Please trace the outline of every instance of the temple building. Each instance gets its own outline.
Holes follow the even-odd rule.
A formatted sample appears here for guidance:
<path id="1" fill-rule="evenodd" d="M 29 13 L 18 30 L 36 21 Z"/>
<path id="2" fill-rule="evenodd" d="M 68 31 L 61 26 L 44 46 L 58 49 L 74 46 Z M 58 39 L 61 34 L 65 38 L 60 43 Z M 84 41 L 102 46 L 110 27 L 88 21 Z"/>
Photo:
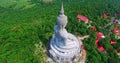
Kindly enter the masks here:
<path id="1" fill-rule="evenodd" d="M 77 37 L 70 33 L 69 34 L 65 28 L 68 22 L 67 19 L 67 17 L 64 13 L 64 11 L 63 4 L 62 4 L 59 16 L 57 18 L 57 25 L 54 26 L 54 33 L 51 39 L 48 43 L 46 52 L 48 56 L 48 59 L 49 63 L 85 63 L 85 59 L 82 59 L 86 57 L 86 53 L 82 53 L 85 52 L 83 48 L 83 46 L 82 41 L 77 38 Z"/>

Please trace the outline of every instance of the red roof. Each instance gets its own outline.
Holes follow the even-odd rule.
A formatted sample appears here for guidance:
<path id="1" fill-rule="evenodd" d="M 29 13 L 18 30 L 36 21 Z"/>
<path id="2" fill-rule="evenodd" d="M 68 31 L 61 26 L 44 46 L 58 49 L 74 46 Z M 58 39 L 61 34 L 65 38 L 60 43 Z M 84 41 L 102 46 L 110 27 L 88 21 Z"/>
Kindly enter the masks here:
<path id="1" fill-rule="evenodd" d="M 101 38 L 105 35 L 104 34 L 100 32 L 96 32 L 97 36 L 97 37 L 98 40 L 103 39 Z"/>
<path id="2" fill-rule="evenodd" d="M 100 51 L 104 51 L 105 50 L 103 46 L 98 46 L 98 47 Z"/>
<path id="3" fill-rule="evenodd" d="M 92 30 L 96 31 L 98 29 L 96 27 L 92 27 Z"/>
<path id="4" fill-rule="evenodd" d="M 116 16 L 120 16 L 120 14 L 116 14 Z"/>
<path id="5" fill-rule="evenodd" d="M 99 41 L 100 40 L 96 40 L 96 45 L 97 47 L 100 51 L 104 51 L 105 50 L 103 46 L 98 45 Z"/>
<path id="6" fill-rule="evenodd" d="M 114 52 L 118 53 L 118 50 L 114 50 Z"/>
<path id="7" fill-rule="evenodd" d="M 120 30 L 118 29 L 113 29 L 112 32 L 116 34 L 120 34 Z"/>
<path id="8" fill-rule="evenodd" d="M 110 43 L 112 45 L 118 43 L 116 42 L 111 40 Z"/>
<path id="9" fill-rule="evenodd" d="M 85 21 L 83 22 L 88 22 L 90 20 L 88 18 L 82 15 L 78 14 L 77 17 L 79 19 Z"/>
<path id="10" fill-rule="evenodd" d="M 98 46 L 99 40 L 96 40 L 95 45 L 96 43 L 97 48 Z"/>
<path id="11" fill-rule="evenodd" d="M 119 26 L 118 22 L 114 22 L 114 24 L 115 26 Z"/>
<path id="12" fill-rule="evenodd" d="M 103 14 L 104 19 L 108 17 L 108 14 L 106 13 Z"/>
<path id="13" fill-rule="evenodd" d="M 105 50 L 103 46 L 101 46 L 98 44 L 99 42 L 102 38 L 103 35 L 104 37 L 104 34 L 100 32 L 96 32 L 97 36 L 97 39 L 95 43 L 98 48 L 100 51 L 104 51 Z"/>

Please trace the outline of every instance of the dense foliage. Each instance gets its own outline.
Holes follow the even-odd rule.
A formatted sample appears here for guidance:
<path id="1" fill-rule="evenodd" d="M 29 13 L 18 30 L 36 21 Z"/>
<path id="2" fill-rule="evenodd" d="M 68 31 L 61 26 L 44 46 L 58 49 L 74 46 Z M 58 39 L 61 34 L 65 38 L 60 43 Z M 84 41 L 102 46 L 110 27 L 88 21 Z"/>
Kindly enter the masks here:
<path id="1" fill-rule="evenodd" d="M 20 5 L 20 7 L 17 7 L 18 4 L 16 4 L 16 6 L 11 4 L 11 2 L 10 1 L 10 6 L 6 4 L 3 4 L 6 6 L 1 6 L 0 9 L 0 63 L 45 63 L 46 60 L 42 58 L 46 55 L 44 51 L 45 49 L 46 44 L 49 40 L 51 37 L 53 33 L 53 28 L 56 22 L 56 17 L 58 14 L 60 8 L 61 2 L 61 0 L 54 0 L 51 2 L 44 2 L 40 0 L 24 0 L 30 3 L 30 5 L 35 4 L 29 8 L 23 9 L 24 5 Z M 104 0 L 64 0 L 64 3 L 65 13 L 68 17 L 68 24 L 66 28 L 67 28 L 68 32 L 70 32 L 78 36 L 90 35 L 92 37 L 88 38 L 87 38 L 83 41 L 85 48 L 87 52 L 87 58 L 86 63 L 119 63 L 120 61 L 120 60 L 117 55 L 114 51 L 114 49 L 120 50 L 120 46 L 119 48 L 120 43 L 120 39 L 118 40 L 116 39 L 114 34 L 112 35 L 110 31 L 110 30 L 114 28 L 114 26 L 111 26 L 107 29 L 109 30 L 104 30 L 103 27 L 110 22 L 110 17 L 114 16 L 115 13 L 119 13 L 120 11 L 120 1 L 118 0 L 108 0 L 110 1 Z M 91 28 L 87 28 L 87 25 L 83 22 L 78 22 L 78 19 L 76 18 L 77 14 L 81 14 L 87 16 L 93 23 L 90 25 L 97 27 L 97 31 L 102 32 L 105 34 L 106 38 L 101 40 L 100 42 L 102 42 L 100 44 L 104 46 L 106 50 L 110 50 L 110 52 L 100 52 L 95 45 L 96 35 L 95 30 L 94 32 Z M 39 44 L 40 41 L 42 45 L 38 55 L 35 55 L 34 53 L 36 49 L 36 48 L 35 44 Z M 115 45 L 110 45 L 109 42 L 111 39 L 116 41 L 119 43 Z M 102 15 L 104 13 L 108 13 L 109 15 L 110 16 L 106 19 L 103 19 Z M 3 2 L 8 0 L 1 0 L 0 2 Z M 18 1 L 20 0 L 15 0 Z"/>

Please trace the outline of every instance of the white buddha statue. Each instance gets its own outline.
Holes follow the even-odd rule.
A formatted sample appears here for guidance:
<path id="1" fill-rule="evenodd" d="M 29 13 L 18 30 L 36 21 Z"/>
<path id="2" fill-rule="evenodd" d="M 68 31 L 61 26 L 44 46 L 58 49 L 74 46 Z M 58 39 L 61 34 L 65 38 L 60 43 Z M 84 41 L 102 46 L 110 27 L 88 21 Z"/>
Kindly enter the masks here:
<path id="1" fill-rule="evenodd" d="M 48 51 L 48 54 L 52 60 L 58 63 L 62 63 L 67 62 L 72 63 L 81 57 L 81 53 L 83 53 L 79 51 L 83 50 L 81 48 L 80 42 L 82 42 L 76 38 L 73 34 L 67 32 L 67 30 L 65 28 L 67 24 L 68 20 L 67 22 L 67 16 L 64 15 L 64 13 L 63 4 L 62 4 L 60 13 L 58 17 L 57 18 L 57 25 L 55 25 L 54 30 L 54 34 L 50 42 L 49 47 L 47 53 Z"/>

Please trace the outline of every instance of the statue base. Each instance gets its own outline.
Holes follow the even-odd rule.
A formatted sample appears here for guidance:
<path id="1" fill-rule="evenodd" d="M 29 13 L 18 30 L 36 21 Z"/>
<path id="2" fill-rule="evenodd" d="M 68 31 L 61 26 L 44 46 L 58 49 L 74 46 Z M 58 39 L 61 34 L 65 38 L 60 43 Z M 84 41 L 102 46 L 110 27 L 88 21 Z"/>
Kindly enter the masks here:
<path id="1" fill-rule="evenodd" d="M 65 61 L 65 59 L 61 59 L 62 61 L 56 60 L 56 59 L 60 59 L 59 56 L 57 56 L 57 54 L 53 51 L 53 49 L 51 49 L 50 45 L 51 41 L 48 42 L 48 44 L 47 44 L 47 51 L 46 52 L 48 56 L 47 62 L 49 62 L 49 63 L 85 63 L 85 60 L 86 60 L 86 50 L 84 49 L 83 44 L 79 38 L 76 39 L 79 41 L 79 47 L 81 48 L 79 50 L 80 52 L 77 53 L 74 57 L 70 59 L 69 61 Z M 58 54 L 59 55 L 59 54 Z M 67 58 L 66 59 L 67 59 Z"/>

